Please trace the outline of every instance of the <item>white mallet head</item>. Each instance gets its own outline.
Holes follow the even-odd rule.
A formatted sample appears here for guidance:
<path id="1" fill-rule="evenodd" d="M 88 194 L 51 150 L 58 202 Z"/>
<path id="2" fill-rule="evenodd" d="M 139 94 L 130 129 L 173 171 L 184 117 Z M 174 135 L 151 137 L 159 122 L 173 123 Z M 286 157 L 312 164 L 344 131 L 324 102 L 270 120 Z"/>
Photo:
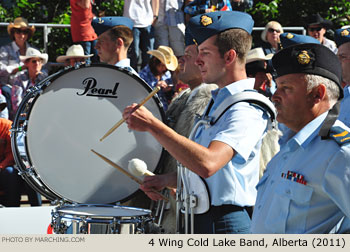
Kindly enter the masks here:
<path id="1" fill-rule="evenodd" d="M 131 173 L 136 176 L 144 176 L 142 175 L 150 176 L 154 176 L 154 173 L 151 172 L 147 170 L 147 164 L 142 160 L 135 158 L 133 159 L 131 159 L 128 164 L 128 169 L 130 172 Z"/>

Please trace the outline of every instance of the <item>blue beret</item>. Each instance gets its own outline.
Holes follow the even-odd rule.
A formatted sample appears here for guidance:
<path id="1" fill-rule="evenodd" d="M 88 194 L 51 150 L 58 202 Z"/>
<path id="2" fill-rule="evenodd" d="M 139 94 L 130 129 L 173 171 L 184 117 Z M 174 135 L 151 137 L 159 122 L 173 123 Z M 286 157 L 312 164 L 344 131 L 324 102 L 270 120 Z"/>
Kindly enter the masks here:
<path id="1" fill-rule="evenodd" d="M 111 28 L 115 26 L 121 25 L 126 26 L 132 30 L 133 28 L 133 21 L 130 19 L 126 17 L 122 17 L 118 16 L 116 17 L 102 17 L 93 19 L 91 23 L 95 31 L 98 36 L 100 35 Z"/>
<path id="2" fill-rule="evenodd" d="M 185 32 L 185 46 L 189 46 L 190 45 L 195 44 L 194 39 L 188 27 L 186 27 Z"/>
<path id="3" fill-rule="evenodd" d="M 350 28 L 344 28 L 342 29 L 337 29 L 335 32 L 335 41 L 338 47 L 343 44 L 349 42 L 350 42 Z"/>
<path id="4" fill-rule="evenodd" d="M 245 12 L 233 11 L 216 11 L 205 14 L 198 15 L 191 18 L 188 25 L 191 33 L 195 39 L 198 45 L 210 37 L 226 30 L 235 28 L 244 30 L 251 34 L 253 28 L 254 22 L 251 16 Z"/>
<path id="5" fill-rule="evenodd" d="M 339 87 L 340 90 L 339 97 L 340 100 L 343 96 L 343 90 L 341 84 L 342 75 L 340 62 L 335 54 L 331 50 L 321 44 L 309 43 L 307 44 L 296 44 L 283 49 L 278 52 L 273 56 L 272 60 L 273 66 L 277 73 L 277 77 L 280 77 L 284 75 L 296 73 L 301 73 L 318 75 L 329 79 L 335 82 Z"/>
<path id="6" fill-rule="evenodd" d="M 311 43 L 320 44 L 319 40 L 316 39 L 310 36 L 297 34 L 291 33 L 284 33 L 280 34 L 280 39 L 282 48 L 285 48 L 292 45 L 306 43 Z"/>

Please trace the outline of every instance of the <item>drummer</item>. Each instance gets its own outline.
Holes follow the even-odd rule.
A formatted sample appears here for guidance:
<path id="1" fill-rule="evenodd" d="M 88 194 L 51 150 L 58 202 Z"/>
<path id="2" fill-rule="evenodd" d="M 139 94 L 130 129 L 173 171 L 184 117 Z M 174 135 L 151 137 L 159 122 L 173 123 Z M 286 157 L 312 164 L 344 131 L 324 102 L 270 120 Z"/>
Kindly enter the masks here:
<path id="1" fill-rule="evenodd" d="M 67 66 L 71 65 L 70 66 L 74 67 L 76 63 L 85 63 L 85 60 L 93 56 L 93 54 L 88 55 L 84 55 L 84 50 L 82 46 L 77 44 L 70 46 L 67 50 L 66 55 L 58 56 L 56 60 L 59 63 L 64 63 L 66 67 Z"/>
<path id="2" fill-rule="evenodd" d="M 126 17 L 121 17 L 103 17 L 97 18 L 92 21 L 92 25 L 95 31 L 98 36 L 98 40 L 96 46 L 97 51 L 101 62 L 117 66 L 126 69 L 130 71 L 134 74 L 138 76 L 137 72 L 130 66 L 130 60 L 127 56 L 128 49 L 133 41 L 133 35 L 132 31 L 133 27 L 133 21 Z"/>
<path id="3" fill-rule="evenodd" d="M 192 141 L 185 137 L 180 135 L 157 119 L 143 106 L 134 111 L 136 104 L 127 107 L 124 111 L 123 116 L 131 130 L 147 131 L 160 142 L 170 154 L 190 170 L 202 177 L 209 187 L 210 206 L 207 212 L 194 215 L 194 233 L 248 233 L 250 229 L 250 212 L 255 201 L 256 193 L 255 187 L 259 178 L 259 150 L 261 143 L 261 139 L 267 127 L 267 116 L 264 111 L 246 102 L 242 102 L 232 105 L 214 126 L 201 127 Z M 233 95 L 247 89 L 253 89 L 255 79 L 248 79 L 245 70 L 246 53 L 250 50 L 252 40 L 251 33 L 254 21 L 249 14 L 235 11 L 218 11 L 193 17 L 189 22 L 189 28 L 198 45 L 199 53 L 196 62 L 200 70 L 204 82 L 217 84 L 220 88 L 212 91 L 212 98 L 213 104 L 207 115 L 211 116 L 226 99 Z M 146 177 L 142 189 L 153 199 L 160 199 L 150 192 L 150 188 L 162 189 L 166 186 L 176 187 L 176 175 L 172 176 L 159 175 L 159 176 Z"/>

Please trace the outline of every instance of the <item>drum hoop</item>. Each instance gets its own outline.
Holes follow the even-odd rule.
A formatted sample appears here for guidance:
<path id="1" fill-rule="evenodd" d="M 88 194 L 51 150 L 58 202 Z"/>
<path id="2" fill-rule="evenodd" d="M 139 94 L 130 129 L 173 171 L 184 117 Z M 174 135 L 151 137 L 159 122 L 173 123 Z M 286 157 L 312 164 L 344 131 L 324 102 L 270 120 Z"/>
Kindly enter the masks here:
<path id="1" fill-rule="evenodd" d="M 77 220 L 78 221 L 83 219 L 88 223 L 112 223 L 116 220 L 120 221 L 123 218 L 128 218 L 122 223 L 133 223 L 137 220 L 148 219 L 152 219 L 151 215 L 152 211 L 148 209 L 145 209 L 133 207 L 117 205 L 99 204 L 73 204 L 67 205 L 67 204 L 60 207 L 56 207 L 51 214 L 53 217 L 56 216 L 62 218 L 73 220 Z M 78 212 L 80 207 L 102 208 L 118 209 L 125 210 L 129 210 L 136 211 L 140 212 L 140 215 L 126 216 L 115 216 L 111 215 L 107 216 L 97 215 L 67 213 L 63 211 L 67 208 L 70 208 L 70 210 L 76 209 Z"/>
<path id="2" fill-rule="evenodd" d="M 126 73 L 136 81 L 140 83 L 147 91 L 152 92 L 152 88 L 141 78 L 124 68 L 112 65 L 99 63 L 95 63 L 91 64 L 82 64 L 77 68 L 69 66 L 47 77 L 34 86 L 30 88 L 20 104 L 17 111 L 12 125 L 17 127 L 11 134 L 11 148 L 14 154 L 15 163 L 18 167 L 22 167 L 22 171 L 27 171 L 28 168 L 23 164 L 18 148 L 17 141 L 17 131 L 26 133 L 26 129 L 18 130 L 17 125 L 20 119 L 20 113 L 30 99 L 33 98 L 24 121 L 26 123 L 29 121 L 33 106 L 40 95 L 40 92 L 35 92 L 35 90 L 44 91 L 46 87 L 50 86 L 55 80 L 68 73 L 77 69 L 88 67 L 96 67 L 109 68 Z M 57 193 L 48 185 L 38 177 L 39 174 L 33 164 L 30 154 L 27 149 L 27 138 L 25 134 L 24 141 L 25 155 L 32 169 L 32 173 L 34 173 L 36 178 L 40 181 L 45 190 L 39 187 L 32 177 L 25 172 L 20 172 L 21 176 L 29 185 L 33 189 L 52 201 L 59 201 L 62 203 L 66 203 L 70 204 L 74 202 L 65 198 L 61 195 Z M 159 107 L 159 111 L 162 121 L 166 124 L 166 119 L 162 104 L 156 93 L 152 98 Z M 154 171 L 155 174 L 159 171 L 160 167 L 164 160 L 165 156 L 165 151 L 163 147 L 159 159 L 159 160 Z M 122 203 L 128 201 L 143 191 L 139 189 L 123 199 L 117 201 L 118 203 Z M 107 204 L 114 204 L 115 202 L 110 202 Z"/>

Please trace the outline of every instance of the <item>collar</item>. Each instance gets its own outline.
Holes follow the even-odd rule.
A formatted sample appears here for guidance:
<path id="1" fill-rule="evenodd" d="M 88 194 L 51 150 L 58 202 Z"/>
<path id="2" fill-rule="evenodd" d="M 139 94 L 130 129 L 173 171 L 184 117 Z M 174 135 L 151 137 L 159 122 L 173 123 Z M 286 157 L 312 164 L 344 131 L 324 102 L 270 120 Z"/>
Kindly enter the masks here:
<path id="1" fill-rule="evenodd" d="M 118 61 L 115 65 L 115 66 L 122 67 L 126 67 L 130 66 L 130 60 L 129 58 L 125 58 L 125 59 Z"/>
<path id="2" fill-rule="evenodd" d="M 15 52 L 19 51 L 20 49 L 14 40 L 13 42 L 12 40 L 11 45 L 12 47 Z M 26 43 L 26 48 L 27 48 L 31 47 L 28 42 L 24 42 Z"/>
<path id="3" fill-rule="evenodd" d="M 20 48 L 18 46 L 15 41 L 12 41 L 11 45 L 12 43 L 12 47 L 15 52 L 19 51 Z"/>
<path id="4" fill-rule="evenodd" d="M 240 80 L 230 84 L 222 88 L 214 89 L 216 90 L 211 91 L 213 100 L 214 102 L 212 109 L 213 112 L 221 102 L 222 101 L 229 96 L 231 96 L 235 94 L 243 91 L 249 89 L 253 90 L 254 89 L 254 85 L 255 79 L 253 78 L 249 78 L 241 80 Z"/>
<path id="5" fill-rule="evenodd" d="M 290 149 L 290 150 L 294 150 L 298 147 L 305 149 L 308 145 L 314 138 L 318 136 L 318 132 L 320 128 L 328 113 L 328 111 L 322 114 L 310 122 L 303 128 L 292 138 L 287 142 L 287 144 Z"/>

